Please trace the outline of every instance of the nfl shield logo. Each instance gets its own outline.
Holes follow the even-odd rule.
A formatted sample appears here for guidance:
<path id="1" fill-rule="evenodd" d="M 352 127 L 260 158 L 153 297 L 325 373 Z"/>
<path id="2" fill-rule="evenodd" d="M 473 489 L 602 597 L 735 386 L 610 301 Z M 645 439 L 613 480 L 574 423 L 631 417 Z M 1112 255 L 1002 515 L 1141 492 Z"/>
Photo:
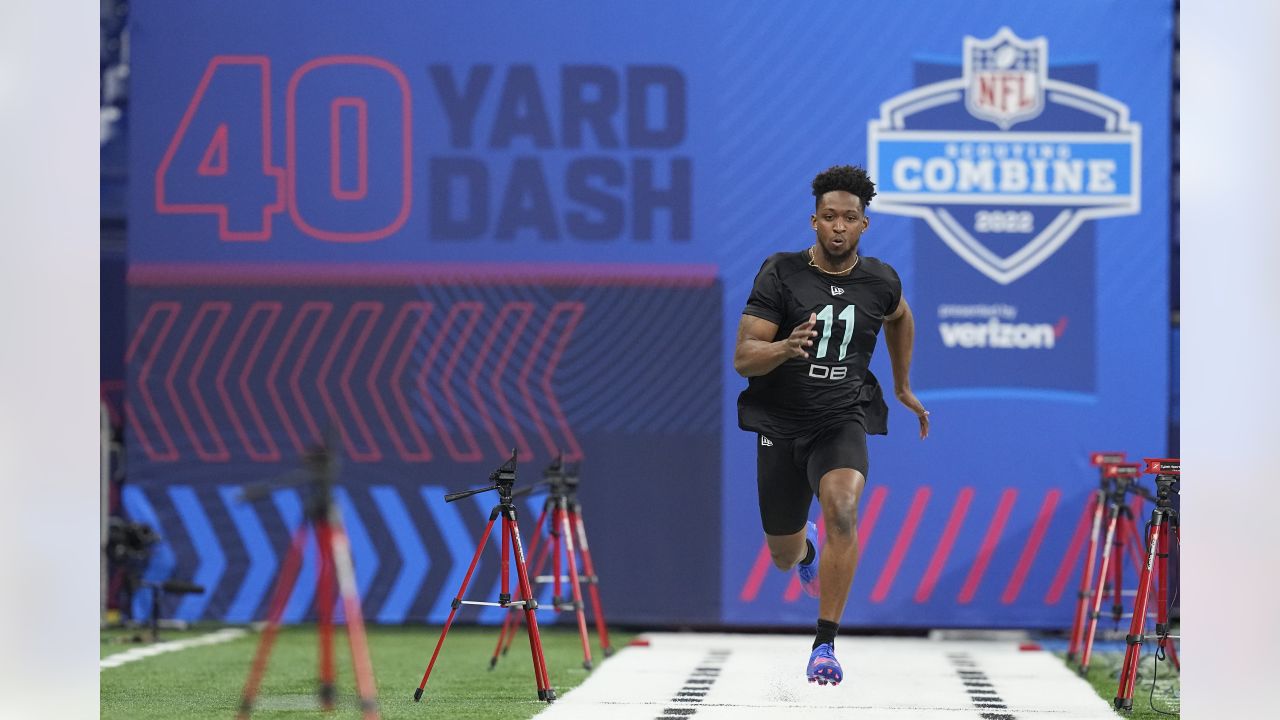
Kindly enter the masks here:
<path id="1" fill-rule="evenodd" d="M 1015 123 L 1031 119 L 1039 115 L 1044 107 L 1045 82 L 1047 78 L 1047 40 L 1044 36 L 1027 41 L 1019 38 L 1007 27 L 1002 27 L 993 37 L 984 40 L 968 37 L 964 40 L 963 71 L 967 109 L 973 116 L 993 122 L 1006 131 Z"/>

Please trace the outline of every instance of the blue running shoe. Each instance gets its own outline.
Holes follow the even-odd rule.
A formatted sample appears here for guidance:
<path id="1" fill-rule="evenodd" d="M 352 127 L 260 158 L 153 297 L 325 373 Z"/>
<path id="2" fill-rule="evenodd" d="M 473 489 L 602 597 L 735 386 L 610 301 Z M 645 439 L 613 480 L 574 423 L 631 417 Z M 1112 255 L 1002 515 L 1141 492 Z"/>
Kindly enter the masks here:
<path id="1" fill-rule="evenodd" d="M 813 649 L 806 672 L 808 682 L 824 686 L 828 684 L 834 686 L 839 684 L 843 678 L 841 665 L 834 655 L 832 645 L 824 643 Z"/>
<path id="2" fill-rule="evenodd" d="M 815 549 L 813 561 L 809 564 L 798 563 L 796 566 L 802 588 L 807 595 L 815 598 L 819 597 L 819 578 L 818 539 L 816 525 L 812 522 L 808 522 L 806 528 L 806 537 Z"/>

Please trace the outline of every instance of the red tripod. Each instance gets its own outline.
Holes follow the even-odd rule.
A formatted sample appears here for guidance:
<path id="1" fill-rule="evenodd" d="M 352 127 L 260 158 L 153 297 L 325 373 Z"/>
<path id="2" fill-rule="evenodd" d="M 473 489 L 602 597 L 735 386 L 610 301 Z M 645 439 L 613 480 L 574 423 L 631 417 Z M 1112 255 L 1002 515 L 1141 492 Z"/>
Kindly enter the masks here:
<path id="1" fill-rule="evenodd" d="M 605 657 L 613 655 L 599 595 L 598 579 L 591 557 L 577 493 L 579 483 L 578 468 L 565 469 L 558 456 L 544 472 L 544 482 L 551 488 L 536 525 L 531 555 L 535 558 L 535 582 L 554 582 L 552 606 L 558 611 L 575 611 L 583 652 L 583 667 L 590 671 L 593 667 L 581 588 L 581 584 L 587 584 L 595 623 Z M 490 670 L 496 666 L 500 654 L 506 654 L 516 634 L 516 628 L 520 620 L 519 615 L 509 615 L 504 622 L 490 662 Z M 575 534 L 585 575 L 579 575 L 575 547 Z M 571 587 L 572 602 L 562 595 L 562 584 L 567 581 Z M 553 576 L 542 575 L 548 558 L 553 558 Z M 551 520 L 546 543 L 542 539 L 541 531 L 548 516 Z M 569 574 L 566 578 L 561 571 L 562 546 Z M 534 490 L 531 486 L 523 491 Z"/>
<path id="2" fill-rule="evenodd" d="M 459 608 L 463 605 L 484 605 L 523 610 L 528 627 L 528 634 L 539 701 L 553 702 L 557 696 L 550 684 L 535 614 L 538 604 L 533 594 L 517 523 L 512 488 L 516 478 L 516 454 L 513 449 L 512 457 L 489 476 L 493 486 L 448 494 L 444 499 L 449 502 L 492 490 L 498 490 L 500 501 L 492 510 L 472 561 L 463 579 L 421 682 L 414 695 L 415 702 L 420 700 L 446 636 Z M 501 587 L 499 602 L 466 601 L 462 599 L 498 516 L 502 517 L 501 536 Z M 510 558 L 514 555 L 521 599 L 512 602 L 510 590 Z"/>
<path id="3" fill-rule="evenodd" d="M 1113 595 L 1112 616 L 1117 625 L 1123 617 L 1123 555 L 1126 550 L 1140 558 L 1143 546 L 1131 509 L 1126 501 L 1128 493 L 1151 500 L 1151 493 L 1136 483 L 1142 467 L 1136 463 L 1113 463 L 1104 465 L 1104 473 L 1112 482 L 1112 487 L 1107 494 L 1107 528 L 1096 583 L 1096 592 L 1092 592 L 1090 610 L 1084 636 L 1082 656 L 1079 671 L 1082 676 L 1086 674 L 1091 658 L 1103 598 L 1110 587 Z"/>
<path id="4" fill-rule="evenodd" d="M 1093 594 L 1091 585 L 1106 501 L 1112 482 L 1107 473 L 1107 466 L 1124 462 L 1124 452 L 1095 452 L 1090 455 L 1090 464 L 1099 468 L 1099 488 L 1089 496 L 1087 512 L 1092 513 L 1092 525 L 1073 618 L 1067 655 L 1068 662 L 1074 662 L 1082 643 L 1085 617 Z"/>
<path id="5" fill-rule="evenodd" d="M 304 457 L 311 476 L 301 481 L 262 484 L 245 490 L 241 497 L 250 500 L 265 496 L 275 489 L 287 485 L 307 484 L 311 487 L 303 524 L 295 531 L 290 549 L 283 563 L 272 595 L 266 628 L 263 632 L 243 692 L 238 715 L 242 720 L 249 717 L 278 631 L 285 606 L 297 579 L 308 529 L 314 531 L 320 558 L 320 571 L 317 579 L 316 600 L 319 629 L 319 699 L 324 710 L 333 710 L 336 695 L 333 644 L 334 582 L 342 599 L 346 616 L 348 641 L 364 720 L 379 720 L 373 669 L 366 638 L 349 542 L 342 524 L 340 509 L 331 499 L 336 464 L 325 443 Z"/>
<path id="6" fill-rule="evenodd" d="M 1174 643 L 1166 641 L 1179 638 L 1169 634 L 1167 590 L 1170 578 L 1168 569 L 1169 541 L 1171 532 L 1180 551 L 1180 528 L 1177 509 L 1173 505 L 1173 498 L 1177 495 L 1180 476 L 1180 460 L 1176 458 L 1144 458 L 1145 472 L 1156 476 L 1156 504 L 1149 523 L 1146 560 L 1139 581 L 1129 633 L 1126 637 L 1126 651 L 1114 705 L 1117 710 L 1131 711 L 1136 677 L 1142 646 L 1146 639 L 1143 634 L 1154 566 L 1157 592 L 1156 623 L 1157 659 L 1166 653 L 1176 668 L 1181 669 Z"/>

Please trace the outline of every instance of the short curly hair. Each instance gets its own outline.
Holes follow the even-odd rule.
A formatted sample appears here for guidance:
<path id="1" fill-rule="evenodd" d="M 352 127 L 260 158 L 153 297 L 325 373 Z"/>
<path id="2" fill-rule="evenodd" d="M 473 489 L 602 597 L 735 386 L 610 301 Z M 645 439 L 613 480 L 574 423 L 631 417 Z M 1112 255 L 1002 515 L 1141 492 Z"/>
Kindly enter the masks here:
<path id="1" fill-rule="evenodd" d="M 865 170 L 859 166 L 847 165 L 840 165 L 831 167 L 817 175 L 812 182 L 813 194 L 815 198 L 815 208 L 819 203 L 823 195 L 833 191 L 845 191 L 857 196 L 861 199 L 863 211 L 867 209 L 872 199 L 876 194 L 875 185 Z"/>

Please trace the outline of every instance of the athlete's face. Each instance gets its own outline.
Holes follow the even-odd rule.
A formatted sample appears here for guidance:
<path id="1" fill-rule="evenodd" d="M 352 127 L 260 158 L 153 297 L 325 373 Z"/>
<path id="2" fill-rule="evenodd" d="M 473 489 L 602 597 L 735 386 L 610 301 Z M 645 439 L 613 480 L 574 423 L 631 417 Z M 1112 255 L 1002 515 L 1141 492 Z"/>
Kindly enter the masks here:
<path id="1" fill-rule="evenodd" d="M 860 197 L 845 191 L 832 191 L 826 193 L 819 199 L 817 209 L 811 218 L 811 224 L 817 235 L 818 244 L 830 262 L 839 263 L 849 258 L 857 249 L 861 235 L 869 225 Z"/>

